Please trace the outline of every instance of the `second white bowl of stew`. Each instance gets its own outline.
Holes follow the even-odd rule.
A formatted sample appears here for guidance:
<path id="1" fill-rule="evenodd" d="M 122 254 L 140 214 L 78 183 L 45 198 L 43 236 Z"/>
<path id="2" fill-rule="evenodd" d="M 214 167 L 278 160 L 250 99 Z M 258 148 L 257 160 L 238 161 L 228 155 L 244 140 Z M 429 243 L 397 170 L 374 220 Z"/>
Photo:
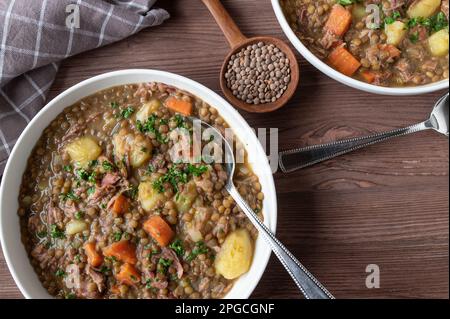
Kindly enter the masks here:
<path id="1" fill-rule="evenodd" d="M 305 58 L 322 72 L 342 83 L 367 92 L 390 95 L 408 95 L 425 93 L 448 88 L 449 68 L 449 57 L 448 0 L 380 0 L 376 1 L 362 0 L 271 0 L 279 22 L 290 41 Z"/>
<path id="2" fill-rule="evenodd" d="M 222 131 L 231 130 L 235 136 L 236 151 L 242 160 L 237 164 L 234 182 L 244 198 L 271 230 L 275 232 L 277 204 L 272 174 L 265 153 L 257 138 L 245 121 L 227 102 L 208 89 L 190 80 L 170 73 L 147 70 L 127 70 L 100 75 L 72 87 L 50 102 L 32 121 L 20 137 L 8 161 L 0 191 L 0 236 L 7 264 L 19 288 L 26 298 L 130 299 L 135 298 L 158 299 L 187 298 L 248 298 L 265 270 L 271 251 L 225 189 L 226 173 L 220 161 L 207 160 L 204 154 L 196 159 L 190 153 L 185 161 L 174 160 L 173 152 L 179 140 L 178 130 L 194 131 L 190 117 L 198 118 Z"/>

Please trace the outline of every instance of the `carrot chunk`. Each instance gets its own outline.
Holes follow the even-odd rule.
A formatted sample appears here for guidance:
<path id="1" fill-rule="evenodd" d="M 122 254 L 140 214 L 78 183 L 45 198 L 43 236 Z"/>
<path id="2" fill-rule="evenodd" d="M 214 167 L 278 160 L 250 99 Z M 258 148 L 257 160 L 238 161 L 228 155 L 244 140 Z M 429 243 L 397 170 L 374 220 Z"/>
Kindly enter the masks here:
<path id="1" fill-rule="evenodd" d="M 103 263 L 103 259 L 101 255 L 96 250 L 96 244 L 93 242 L 88 242 L 83 246 L 88 259 L 88 263 L 93 267 L 98 267 Z"/>
<path id="2" fill-rule="evenodd" d="M 369 83 L 373 83 L 375 81 L 376 75 L 375 73 L 368 70 L 364 70 L 366 71 L 361 72 L 362 77 Z"/>
<path id="3" fill-rule="evenodd" d="M 141 281 L 141 277 L 137 269 L 132 265 L 128 263 L 124 263 L 121 267 L 119 272 L 115 275 L 115 278 L 120 282 L 127 285 L 132 286 Z"/>
<path id="4" fill-rule="evenodd" d="M 126 213 L 128 211 L 129 205 L 127 198 L 123 195 L 119 195 L 115 200 L 113 205 L 112 206 L 111 210 L 114 214 L 119 215 Z"/>
<path id="5" fill-rule="evenodd" d="M 343 36 L 349 29 L 352 22 L 352 16 L 351 12 L 345 9 L 342 5 L 337 4 L 333 6 L 328 19 L 324 27 L 325 31 L 328 31 L 338 36 Z"/>
<path id="6" fill-rule="evenodd" d="M 342 45 L 333 50 L 330 54 L 328 58 L 329 64 L 337 70 L 345 75 L 350 76 L 354 74 L 358 69 L 361 65 L 359 61 L 346 49 Z"/>
<path id="7" fill-rule="evenodd" d="M 160 216 L 156 215 L 149 218 L 143 225 L 144 230 L 152 236 L 157 242 L 160 246 L 164 247 L 168 245 L 174 236 L 174 233 L 170 226 L 160 217 Z"/>
<path id="8" fill-rule="evenodd" d="M 104 248 L 103 251 L 104 256 L 110 257 L 114 257 L 119 260 L 123 262 L 132 264 L 136 264 L 137 260 L 135 252 L 135 246 L 127 240 L 121 240 L 123 241 L 116 242 Z"/>
<path id="9" fill-rule="evenodd" d="M 187 116 L 193 115 L 192 114 L 193 105 L 192 102 L 183 100 L 173 97 L 169 97 L 165 102 L 166 107 L 174 111 L 184 115 Z"/>

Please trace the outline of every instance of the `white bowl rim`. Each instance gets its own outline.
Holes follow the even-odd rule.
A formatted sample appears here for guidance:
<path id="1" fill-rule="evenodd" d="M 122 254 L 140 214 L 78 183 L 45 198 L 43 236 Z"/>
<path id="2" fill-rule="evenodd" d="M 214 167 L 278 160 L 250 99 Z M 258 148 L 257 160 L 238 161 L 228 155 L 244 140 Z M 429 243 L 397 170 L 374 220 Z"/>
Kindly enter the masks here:
<path id="1" fill-rule="evenodd" d="M 0 187 L 0 240 L 6 263 L 15 282 L 22 294 L 28 299 L 35 298 L 38 290 L 43 290 L 38 298 L 51 298 L 50 295 L 42 297 L 41 295 L 46 293 L 31 265 L 24 247 L 20 239 L 20 232 L 13 232 L 19 238 L 14 238 L 18 242 L 22 255 L 25 254 L 28 265 L 21 265 L 30 270 L 35 278 L 41 287 L 33 287 L 22 278 L 27 275 L 16 271 L 18 264 L 12 255 L 17 253 L 11 249 L 13 238 L 6 238 L 5 233 L 8 227 L 16 228 L 20 230 L 17 210 L 11 212 L 16 216 L 11 218 L 17 221 L 16 225 L 5 224 L 5 211 L 9 211 L 5 203 L 8 181 L 18 178 L 22 179 L 22 175 L 26 165 L 19 173 L 15 169 L 16 158 L 23 152 L 22 145 L 25 139 L 34 139 L 33 148 L 43 130 L 41 130 L 39 136 L 31 137 L 30 133 L 33 127 L 52 111 L 53 106 L 58 108 L 57 104 L 86 87 L 118 78 L 117 83 L 100 89 L 105 89 L 109 87 L 126 84 L 157 81 L 151 78 L 166 78 L 168 82 L 173 81 L 177 83 L 176 87 L 191 93 L 199 97 L 216 108 L 223 117 L 232 117 L 236 120 L 236 127 L 238 126 L 247 133 L 251 131 L 251 135 L 245 135 L 251 139 L 243 143 L 247 145 L 251 143 L 256 149 L 258 154 L 266 155 L 259 141 L 244 118 L 224 99 L 210 89 L 197 82 L 182 76 L 168 72 L 149 69 L 128 69 L 101 74 L 83 81 L 67 89 L 46 104 L 30 122 L 21 134 L 12 150 L 6 165 Z M 262 236 L 258 236 L 255 246 L 254 259 L 250 271 L 238 279 L 231 290 L 224 298 L 244 299 L 249 297 L 259 282 L 268 264 L 271 253 L 271 249 Z M 262 184 L 265 192 L 264 207 L 263 212 L 265 225 L 275 234 L 277 219 L 277 200 L 273 174 L 267 161 L 260 164 L 263 168 L 261 172 L 255 172 L 260 178 L 264 177 Z M 52 120 L 45 120 L 46 124 L 42 124 L 44 128 L 65 108 L 72 104 L 64 104 L 60 111 L 52 115 Z M 124 80 L 128 77 L 149 78 L 148 80 L 140 81 Z M 86 97 L 100 90 L 99 89 L 81 96 Z M 19 189 L 15 189 L 12 194 L 18 195 Z M 240 291 L 233 293 L 238 284 Z M 218 104 L 210 104 L 211 100 Z M 75 99 L 73 103 L 83 98 Z M 191 87 L 190 91 L 184 87 Z M 254 262 L 258 256 L 258 263 Z M 30 157 L 28 152 L 26 160 Z M 245 280 L 245 285 L 240 283 Z M 229 123 L 232 128 L 233 124 Z"/>
<path id="2" fill-rule="evenodd" d="M 400 87 L 398 88 L 378 86 L 354 79 L 343 74 L 337 71 L 325 63 L 313 54 L 300 40 L 295 34 L 287 21 L 280 4 L 280 0 L 271 0 L 273 9 L 280 25 L 283 31 L 292 44 L 305 59 L 323 73 L 333 79 L 341 83 L 356 89 L 375 94 L 397 96 L 416 95 L 423 94 L 437 91 L 445 89 L 449 87 L 449 80 L 444 80 L 425 85 L 413 87 Z"/>

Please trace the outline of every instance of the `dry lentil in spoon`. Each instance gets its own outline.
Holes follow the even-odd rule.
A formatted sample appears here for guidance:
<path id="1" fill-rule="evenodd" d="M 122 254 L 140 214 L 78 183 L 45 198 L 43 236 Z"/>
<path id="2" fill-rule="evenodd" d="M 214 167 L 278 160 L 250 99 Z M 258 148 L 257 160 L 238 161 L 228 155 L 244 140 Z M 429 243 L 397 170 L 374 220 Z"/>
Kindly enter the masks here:
<path id="1" fill-rule="evenodd" d="M 286 56 L 279 48 L 272 44 L 266 44 L 261 42 L 247 46 L 238 53 L 231 56 L 225 75 L 227 86 L 235 97 L 249 104 L 263 104 L 277 101 L 283 94 L 286 90 L 291 79 L 290 61 Z"/>

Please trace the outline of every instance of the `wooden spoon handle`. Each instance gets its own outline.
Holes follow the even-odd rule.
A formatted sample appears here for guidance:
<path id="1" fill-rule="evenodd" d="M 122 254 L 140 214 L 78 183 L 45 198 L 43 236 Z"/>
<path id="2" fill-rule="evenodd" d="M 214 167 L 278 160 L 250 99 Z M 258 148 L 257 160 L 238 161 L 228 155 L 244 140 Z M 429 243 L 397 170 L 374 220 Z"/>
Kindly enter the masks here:
<path id="1" fill-rule="evenodd" d="M 221 3 L 220 0 L 202 0 L 207 7 L 211 13 L 224 34 L 232 48 L 236 47 L 247 39 L 241 32 L 231 17 Z"/>

